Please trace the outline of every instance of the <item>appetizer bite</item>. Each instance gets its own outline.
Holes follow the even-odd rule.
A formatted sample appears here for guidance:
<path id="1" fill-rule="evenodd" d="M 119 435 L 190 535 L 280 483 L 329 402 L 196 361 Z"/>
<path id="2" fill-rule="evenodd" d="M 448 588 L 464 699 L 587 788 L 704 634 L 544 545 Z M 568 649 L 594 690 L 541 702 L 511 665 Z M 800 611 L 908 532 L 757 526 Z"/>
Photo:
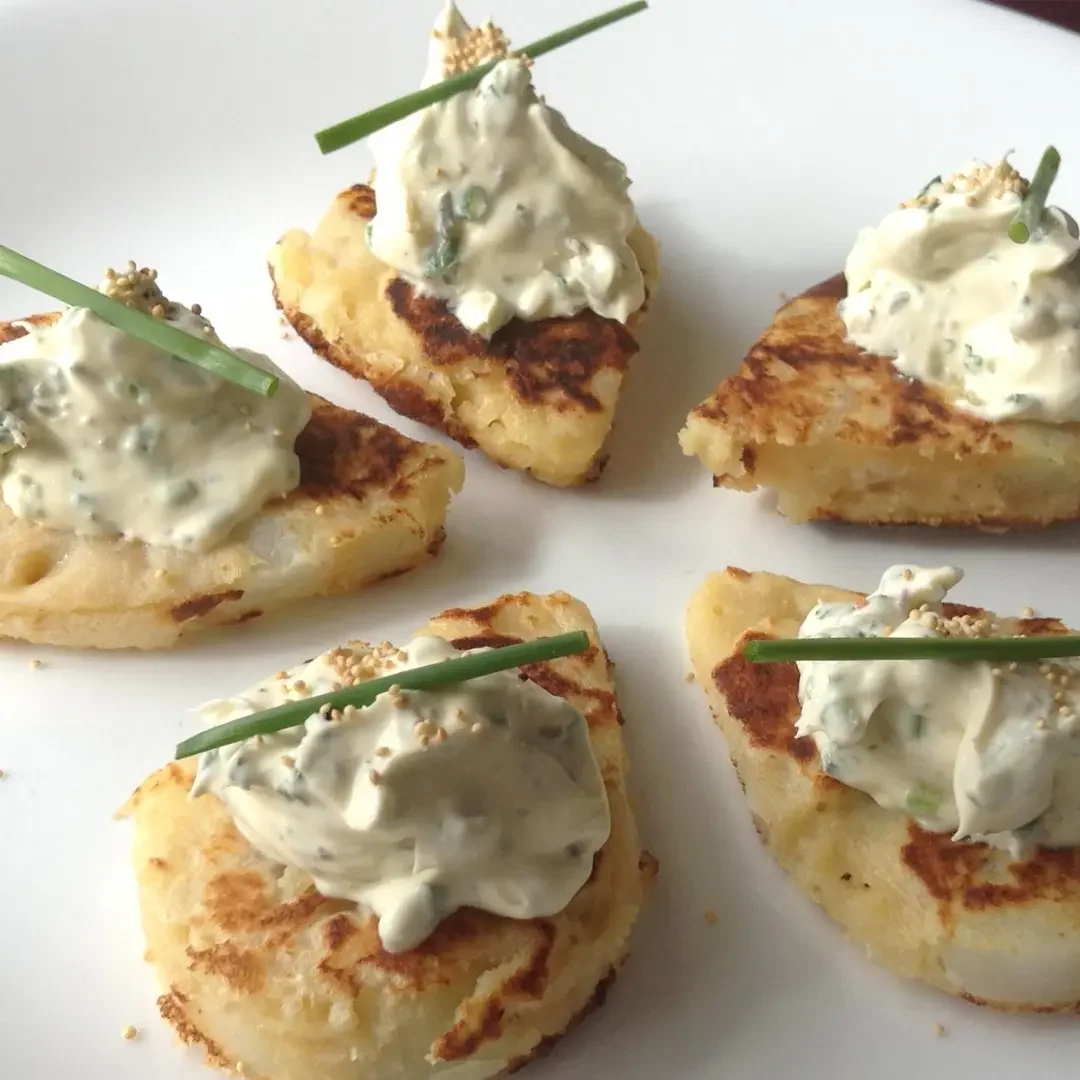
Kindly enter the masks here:
<path id="1" fill-rule="evenodd" d="M 134 856 L 149 958 L 163 982 L 160 1010 L 184 1041 L 204 1046 L 208 1062 L 266 1080 L 375 1080 L 450 1074 L 482 1078 L 524 1065 L 599 1003 L 627 953 L 627 940 L 655 873 L 656 863 L 641 849 L 625 786 L 627 766 L 610 666 L 587 608 L 565 594 L 503 596 L 483 608 L 445 611 L 404 649 L 351 642 L 201 711 L 206 720 L 233 722 L 181 744 L 178 756 L 210 746 L 197 765 L 176 760 L 146 780 L 125 808 L 135 822 Z"/>
<path id="2" fill-rule="evenodd" d="M 571 129 L 564 117 L 535 93 L 530 73 L 533 52 L 511 53 L 504 34 L 490 23 L 471 29 L 449 1 L 434 28 L 425 87 L 446 88 L 443 99 L 373 135 L 374 180 L 341 192 L 313 234 L 288 231 L 269 257 L 277 302 L 296 331 L 323 357 L 373 386 L 395 410 L 484 452 L 495 461 L 557 486 L 577 485 L 597 477 L 606 463 L 604 449 L 630 359 L 638 351 L 637 330 L 658 275 L 658 247 L 638 222 L 624 165 Z M 486 62 L 490 70 L 465 91 L 453 91 L 461 76 Z"/>
<path id="3" fill-rule="evenodd" d="M 779 511 L 792 519 L 941 525 L 1038 526 L 1080 517 L 1080 246 L 1075 222 L 1060 209 L 1044 207 L 1058 157 L 1051 148 L 1031 185 L 1008 164 L 973 163 L 952 176 L 936 177 L 914 198 L 859 234 L 843 273 L 785 304 L 735 374 L 691 414 L 680 437 L 685 453 L 699 457 L 722 486 L 748 491 L 761 486 L 776 489 Z"/>
<path id="4" fill-rule="evenodd" d="M 414 567 L 438 548 L 450 495 L 463 483 L 463 463 L 453 451 L 409 440 L 386 426 L 307 394 L 262 354 L 225 349 L 198 304 L 186 308 L 163 295 L 154 269 L 109 270 L 97 293 L 3 249 L 0 269 L 59 297 L 71 297 L 68 309 L 0 325 L 0 636 L 48 644 L 109 649 L 168 647 L 195 630 L 249 620 L 293 600 L 350 590 Z"/>
<path id="5" fill-rule="evenodd" d="M 728 745 L 761 840 L 802 889 L 879 961 L 895 972 L 979 1003 L 1010 1010 L 1075 1011 L 1080 1003 L 1080 730 L 1080 641 L 1054 619 L 1000 618 L 983 610 L 944 602 L 960 571 L 896 565 L 870 596 L 732 568 L 710 577 L 691 600 L 686 630 L 694 669 Z"/>

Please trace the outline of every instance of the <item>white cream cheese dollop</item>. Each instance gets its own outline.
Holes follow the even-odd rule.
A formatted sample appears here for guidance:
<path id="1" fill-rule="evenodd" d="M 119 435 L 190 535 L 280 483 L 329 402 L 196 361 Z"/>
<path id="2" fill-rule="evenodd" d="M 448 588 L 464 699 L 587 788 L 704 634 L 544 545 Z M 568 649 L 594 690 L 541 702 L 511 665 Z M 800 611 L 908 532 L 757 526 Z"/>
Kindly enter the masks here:
<path id="1" fill-rule="evenodd" d="M 535 94 L 526 60 L 502 59 L 475 90 L 463 92 L 375 134 L 370 141 L 376 161 L 375 184 L 377 212 L 368 232 L 371 251 L 422 292 L 444 299 L 467 328 L 488 338 L 515 316 L 528 320 L 572 315 L 587 308 L 624 323 L 645 301 L 644 278 L 627 239 L 637 221 L 624 165 L 571 129 L 563 116 Z M 471 30 L 452 2 L 448 2 L 435 28 L 424 86 L 490 57 L 506 56 L 506 39 L 489 23 Z"/>
<path id="2" fill-rule="evenodd" d="M 519 919 L 553 915 L 564 908 L 590 877 L 594 856 L 610 833 L 609 805 L 584 718 L 570 704 L 510 670 L 439 690 L 387 692 L 365 709 L 346 709 L 339 717 L 314 713 L 303 726 L 209 752 L 201 758 L 192 797 L 211 792 L 223 801 L 241 833 L 269 859 L 308 872 L 323 895 L 356 901 L 378 915 L 380 939 L 388 952 L 414 949 L 449 915 L 464 905 Z M 386 674 L 463 655 L 440 637 L 423 636 L 403 650 L 372 651 L 358 644 L 336 649 L 233 698 L 203 706 L 201 718 L 216 723 L 347 685 L 354 670 Z"/>
<path id="3" fill-rule="evenodd" d="M 952 833 L 955 840 L 982 840 L 1019 854 L 1033 845 L 1068 846 L 1080 844 L 1080 667 L 1072 660 L 1015 665 L 931 660 L 799 661 L 801 714 L 796 733 L 814 738 L 824 773 L 871 796 L 880 806 L 908 813 L 929 831 Z M 962 575 L 959 570 L 895 566 L 886 571 L 877 590 L 862 603 L 820 603 L 806 616 L 799 637 L 874 636 L 912 637 L 991 636 L 1000 631 L 984 617 L 941 615 L 942 600 Z"/>
<path id="4" fill-rule="evenodd" d="M 1028 183 L 1004 161 L 996 166 L 975 162 L 953 176 L 933 180 L 920 195 L 888 215 L 875 227 L 861 230 L 845 265 L 848 295 L 838 308 L 851 340 L 868 352 L 892 358 L 898 373 L 946 389 L 959 409 L 990 421 L 1025 419 L 1058 422 L 1080 421 L 1080 245 L 1075 224 L 1062 210 L 1050 207 L 1027 243 L 1017 244 L 1008 237 L 1008 228 L 1022 202 Z"/>
<path id="5" fill-rule="evenodd" d="M 0 346 L 0 495 L 15 515 L 82 535 L 120 535 L 128 539 L 198 551 L 210 549 L 270 500 L 286 494 L 299 484 L 300 466 L 293 445 L 311 414 L 308 396 L 263 355 L 236 349 L 245 360 L 280 377 L 274 397 L 263 397 L 125 334 L 84 308 L 70 308 L 50 326 L 27 325 L 29 333 Z M 218 340 L 202 315 L 167 300 L 156 286 L 156 272 L 137 271 L 132 263 L 127 273 L 107 279 L 102 288 L 189 333 Z"/>

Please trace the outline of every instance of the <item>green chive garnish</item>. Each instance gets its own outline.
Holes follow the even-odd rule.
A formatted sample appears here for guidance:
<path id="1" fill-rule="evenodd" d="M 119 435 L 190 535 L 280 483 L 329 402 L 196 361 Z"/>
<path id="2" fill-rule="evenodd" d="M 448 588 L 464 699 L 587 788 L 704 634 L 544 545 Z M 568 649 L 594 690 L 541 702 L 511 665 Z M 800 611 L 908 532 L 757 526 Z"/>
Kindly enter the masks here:
<path id="1" fill-rule="evenodd" d="M 360 708 L 371 705 L 378 696 L 395 686 L 403 690 L 426 690 L 462 682 L 521 666 L 580 653 L 590 647 L 589 636 L 583 631 L 577 631 L 493 649 L 390 674 L 347 689 L 284 704 L 275 708 L 236 719 L 206 730 L 180 743 L 174 752 L 177 760 L 257 736 L 269 734 L 302 724 L 325 705 L 338 709 L 350 705 Z"/>
<path id="2" fill-rule="evenodd" d="M 1026 662 L 1047 659 L 1080 656 L 1080 635 L 1045 635 L 1025 637 L 955 638 L 929 637 L 925 638 L 889 637 L 852 638 L 843 637 L 770 640 L 752 640 L 744 646 L 743 656 L 752 663 L 807 661 L 851 661 L 917 659 L 956 661 Z"/>
<path id="3" fill-rule="evenodd" d="M 1009 237 L 1016 243 L 1026 243 L 1041 222 L 1050 188 L 1056 177 L 1061 161 L 1059 152 L 1052 146 L 1048 146 L 1043 154 L 1024 200 L 1008 230 Z"/>
<path id="4" fill-rule="evenodd" d="M 452 76 L 432 86 L 424 88 L 318 132 L 315 137 L 321 152 L 325 155 L 343 148 L 422 109 L 450 98 L 464 91 L 475 88 L 500 60 L 490 60 L 467 72 Z M 550 35 L 513 53 L 534 59 L 577 39 L 646 9 L 649 5 L 643 0 L 637 0 Z"/>
<path id="5" fill-rule="evenodd" d="M 133 337 L 207 370 L 226 380 L 264 396 L 272 396 L 278 385 L 277 377 L 249 363 L 228 349 L 185 332 L 135 308 L 131 308 L 91 287 L 84 285 L 26 257 L 0 244 L 0 274 L 39 291 L 69 305 L 88 309 L 104 321 Z"/>

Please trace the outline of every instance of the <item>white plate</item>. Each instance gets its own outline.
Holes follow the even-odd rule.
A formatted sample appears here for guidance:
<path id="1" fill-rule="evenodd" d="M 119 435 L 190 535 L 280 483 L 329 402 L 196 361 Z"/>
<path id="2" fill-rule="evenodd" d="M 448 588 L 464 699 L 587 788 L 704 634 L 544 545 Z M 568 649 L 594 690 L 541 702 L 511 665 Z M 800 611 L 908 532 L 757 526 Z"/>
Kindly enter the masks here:
<path id="1" fill-rule="evenodd" d="M 616 662 L 644 834 L 663 865 L 656 897 L 638 932 L 634 957 L 606 1006 L 530 1077 L 710 1078 L 909 1077 L 1073 1078 L 1080 1046 L 1080 1022 L 1001 1017 L 900 982 L 872 965 L 792 889 L 759 848 L 720 740 L 696 687 L 686 685 L 682 613 L 704 573 L 731 563 L 867 588 L 890 561 L 960 562 L 969 572 L 962 599 L 1080 618 L 1080 601 L 1069 587 L 1076 529 L 1006 539 L 968 534 L 792 527 L 756 497 L 714 491 L 699 465 L 680 456 L 675 437 L 683 419 L 764 326 L 782 291 L 793 292 L 838 270 L 855 231 L 944 169 L 1015 146 L 1026 170 L 1052 139 L 1065 153 L 1057 200 L 1080 207 L 1080 146 L 1067 141 L 1075 131 L 1080 39 L 969 0 L 744 0 L 713 4 L 658 0 L 650 12 L 539 62 L 537 82 L 578 128 L 628 161 L 642 218 L 665 245 L 665 280 L 620 412 L 611 465 L 601 484 L 580 492 L 553 492 L 469 454 L 466 491 L 453 505 L 445 554 L 429 568 L 346 601 L 315 604 L 174 654 L 91 655 L 9 645 L 1 650 L 0 841 L 0 1075 L 11 1080 L 196 1080 L 206 1074 L 157 1017 L 127 858 L 128 828 L 109 816 L 192 724 L 185 711 L 207 696 L 226 693 L 349 635 L 402 637 L 436 610 L 518 589 L 569 589 L 591 604 Z M 340 186 L 366 177 L 370 161 L 363 146 L 321 159 L 311 137 L 317 128 L 415 86 L 436 0 L 0 0 L 0 240 L 86 280 L 127 257 L 156 265 L 173 296 L 203 302 L 227 339 L 271 352 L 310 388 L 422 436 L 420 427 L 394 417 L 370 390 L 280 338 L 265 274 L 265 251 L 287 226 L 314 224 Z M 607 5 L 558 0 L 537 4 L 494 0 L 495 14 L 521 44 Z M 0 288 L 0 318 L 42 308 L 43 299 L 5 282 Z M 129 1023 L 142 1033 L 130 1044 L 120 1034 Z"/>

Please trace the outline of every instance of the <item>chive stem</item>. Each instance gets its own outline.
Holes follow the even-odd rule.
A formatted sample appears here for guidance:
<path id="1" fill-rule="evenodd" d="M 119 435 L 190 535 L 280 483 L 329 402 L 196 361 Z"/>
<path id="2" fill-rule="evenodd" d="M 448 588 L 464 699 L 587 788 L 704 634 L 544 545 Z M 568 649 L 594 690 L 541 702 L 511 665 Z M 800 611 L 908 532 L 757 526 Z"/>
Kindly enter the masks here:
<path id="1" fill-rule="evenodd" d="M 752 640 L 745 645 L 742 655 L 751 663 L 764 663 L 803 661 L 852 661 L 918 659 L 952 661 L 1020 662 L 1080 656 L 1080 635 L 1041 635 L 981 638 L 906 637 L 765 639 Z"/>
<path id="2" fill-rule="evenodd" d="M 438 83 L 409 94 L 318 132 L 315 137 L 320 150 L 325 155 L 335 152 L 422 109 L 446 100 L 464 91 L 475 88 L 500 60 L 490 60 L 467 72 L 452 76 Z M 514 55 L 523 55 L 534 59 L 586 35 L 644 10 L 649 6 L 646 0 L 637 0 L 549 35 L 519 50 L 514 50 Z"/>
<path id="3" fill-rule="evenodd" d="M 272 396 L 278 385 L 277 377 L 246 361 L 230 350 L 214 343 L 197 337 L 135 308 L 131 308 L 97 290 L 65 276 L 0 244 L 0 274 L 72 306 L 88 309 L 104 321 L 133 337 L 211 372 L 228 381 L 264 396 Z"/>
<path id="4" fill-rule="evenodd" d="M 265 711 L 238 718 L 199 733 L 183 741 L 176 748 L 175 757 L 181 759 L 244 740 L 255 735 L 265 735 L 300 725 L 326 705 L 337 710 L 348 705 L 361 708 L 372 704 L 378 696 L 395 686 L 403 690 L 426 690 L 463 682 L 501 671 L 583 652 L 590 646 L 589 635 L 582 630 L 464 655 L 416 668 L 399 671 L 346 689 L 287 703 Z"/>
<path id="5" fill-rule="evenodd" d="M 1061 161 L 1059 152 L 1052 146 L 1048 146 L 1044 152 L 1031 182 L 1026 196 L 1008 230 L 1009 238 L 1018 244 L 1026 243 L 1041 222 L 1050 188 L 1056 178 Z"/>

